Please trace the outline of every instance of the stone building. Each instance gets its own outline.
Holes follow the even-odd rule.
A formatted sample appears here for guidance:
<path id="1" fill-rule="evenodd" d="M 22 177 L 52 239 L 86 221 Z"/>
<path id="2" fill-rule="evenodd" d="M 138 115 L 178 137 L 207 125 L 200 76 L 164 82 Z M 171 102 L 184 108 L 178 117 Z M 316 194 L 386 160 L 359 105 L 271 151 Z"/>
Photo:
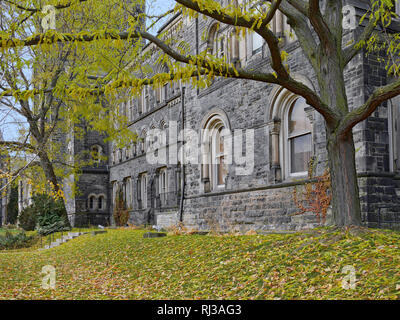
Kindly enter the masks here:
<path id="1" fill-rule="evenodd" d="M 75 127 L 78 128 L 79 134 L 76 133 L 77 130 L 72 130 L 66 138 L 65 144 L 69 155 L 73 156 L 70 161 L 74 161 L 74 156 L 79 155 L 80 160 L 87 164 L 80 170 L 79 176 L 71 176 L 65 179 L 63 184 L 66 197 L 66 206 L 71 225 L 79 227 L 79 226 L 98 225 L 109 226 L 111 223 L 109 185 L 109 169 L 107 161 L 109 153 L 109 147 L 105 140 L 106 136 L 92 130 L 83 122 Z"/>
<path id="2" fill-rule="evenodd" d="M 304 100 L 279 87 L 253 81 L 219 78 L 203 90 L 187 85 L 185 89 L 180 84 L 168 85 L 160 89 L 144 88 L 142 96 L 121 106 L 129 117 L 129 127 L 140 136 L 139 142 L 120 149 L 111 146 L 110 165 L 111 200 L 115 201 L 116 191 L 122 189 L 132 224 L 154 224 L 165 227 L 182 221 L 188 228 L 207 229 L 212 225 L 240 230 L 292 230 L 315 226 L 315 218 L 308 216 L 294 216 L 297 210 L 292 198 L 293 190 L 307 181 L 309 160 L 314 158 L 316 175 L 323 173 L 327 161 L 324 123 L 321 116 L 306 104 Z M 357 152 L 356 157 L 364 223 L 372 227 L 395 227 L 400 219 L 400 99 L 396 98 L 381 107 L 367 120 L 355 127 L 354 134 Z M 162 27 L 160 32 L 170 32 L 189 43 L 193 54 L 209 49 L 220 57 L 226 57 L 230 62 L 250 68 L 267 70 L 268 66 L 268 51 L 262 39 L 255 34 L 248 33 L 244 39 L 237 39 L 232 27 L 217 24 L 210 19 L 200 18 L 190 21 L 177 14 Z M 373 88 L 390 81 L 374 56 L 359 54 L 346 71 L 346 78 L 350 107 L 362 104 Z M 273 30 L 282 36 L 284 48 L 289 54 L 289 64 L 295 78 L 312 87 L 316 87 L 316 80 L 311 68 L 296 40 L 290 36 L 290 29 L 283 15 L 278 14 L 273 23 Z M 185 152 L 192 163 L 182 163 L 179 153 L 183 143 L 197 148 L 187 148 Z M 356 9 L 357 16 L 363 15 L 363 1 L 349 1 Z M 234 150 L 227 150 L 226 131 L 231 132 Z M 344 42 L 352 39 L 360 30 L 346 32 Z M 157 56 L 157 50 L 152 43 L 144 48 Z M 155 161 L 165 153 L 168 161 Z M 154 70 L 163 70 L 161 66 L 155 66 Z M 183 137 L 178 133 L 185 129 Z"/>

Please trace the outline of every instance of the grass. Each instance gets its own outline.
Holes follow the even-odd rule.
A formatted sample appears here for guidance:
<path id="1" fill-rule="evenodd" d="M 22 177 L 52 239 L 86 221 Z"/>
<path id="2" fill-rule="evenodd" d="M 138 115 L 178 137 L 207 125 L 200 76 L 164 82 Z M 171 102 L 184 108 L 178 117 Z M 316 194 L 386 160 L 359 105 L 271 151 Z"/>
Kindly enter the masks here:
<path id="1" fill-rule="evenodd" d="M 400 233 L 395 231 L 359 230 L 344 232 L 340 230 L 324 229 L 294 234 L 276 234 L 252 236 L 212 236 L 186 235 L 152 239 L 143 239 L 143 230 L 119 229 L 95 236 L 85 235 L 51 250 L 43 251 L 32 250 L 0 253 L 0 299 L 7 299 L 400 299 Z M 56 290 L 45 290 L 41 288 L 42 277 L 41 270 L 46 264 L 56 267 Z M 356 273 L 355 289 L 346 290 L 342 288 L 342 281 L 347 275 L 341 272 L 345 266 L 353 266 Z"/>
<path id="2" fill-rule="evenodd" d="M 0 236 L 4 236 L 5 235 L 7 231 L 13 233 L 17 233 L 18 231 L 19 230 L 9 229 L 0 228 Z"/>

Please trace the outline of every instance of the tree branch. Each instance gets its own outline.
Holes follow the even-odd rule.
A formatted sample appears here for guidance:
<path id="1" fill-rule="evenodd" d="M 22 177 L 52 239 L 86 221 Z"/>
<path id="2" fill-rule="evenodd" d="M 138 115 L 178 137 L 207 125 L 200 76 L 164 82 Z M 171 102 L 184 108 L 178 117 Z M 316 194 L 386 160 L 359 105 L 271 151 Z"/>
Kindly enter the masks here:
<path id="1" fill-rule="evenodd" d="M 338 129 L 338 134 L 345 134 L 349 132 L 355 125 L 364 120 L 368 118 L 380 105 L 388 100 L 400 95 L 400 79 L 385 86 L 376 89 L 372 95 L 369 98 L 365 104 L 359 107 L 348 113 L 342 121 Z"/>

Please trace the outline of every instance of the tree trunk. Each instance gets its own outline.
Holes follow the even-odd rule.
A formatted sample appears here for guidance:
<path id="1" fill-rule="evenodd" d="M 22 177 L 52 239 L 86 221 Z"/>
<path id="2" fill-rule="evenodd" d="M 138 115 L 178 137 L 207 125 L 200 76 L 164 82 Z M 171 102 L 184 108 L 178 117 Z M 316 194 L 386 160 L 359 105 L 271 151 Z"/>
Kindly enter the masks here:
<path id="1" fill-rule="evenodd" d="M 361 217 L 361 210 L 358 184 L 355 160 L 355 149 L 352 131 L 344 136 L 339 137 L 331 131 L 327 129 L 327 147 L 332 187 L 332 205 L 335 224 L 338 226 L 359 226 L 362 224 Z"/>
<path id="2" fill-rule="evenodd" d="M 41 152 L 39 153 L 40 163 L 43 170 L 47 181 L 49 181 L 53 184 L 54 188 L 54 191 L 57 193 L 60 189 L 60 187 L 58 183 L 58 179 L 54 171 L 53 165 L 52 164 L 46 153 L 47 152 Z M 65 213 L 64 219 L 65 217 L 65 221 L 70 228 L 71 226 L 68 217 L 66 208 L 64 200 L 62 202 L 64 208 L 63 212 Z"/>

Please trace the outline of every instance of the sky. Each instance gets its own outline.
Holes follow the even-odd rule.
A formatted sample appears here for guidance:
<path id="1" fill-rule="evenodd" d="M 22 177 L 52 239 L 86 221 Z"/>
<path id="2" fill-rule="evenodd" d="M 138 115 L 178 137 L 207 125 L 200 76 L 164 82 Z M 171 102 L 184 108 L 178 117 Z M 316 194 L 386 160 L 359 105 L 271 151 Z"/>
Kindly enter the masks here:
<path id="1" fill-rule="evenodd" d="M 7 115 L 4 113 L 0 112 L 0 131 L 2 132 L 4 140 L 9 140 L 9 141 L 17 139 L 17 127 L 14 122 L 19 119 L 15 119 L 9 115 Z M 158 15 L 163 13 L 173 8 L 175 4 L 175 0 L 149 0 L 146 10 L 149 15 Z M 167 19 L 162 19 L 151 31 L 152 33 L 156 33 L 161 26 Z M 1 79 L 1 73 L 0 76 Z"/>

